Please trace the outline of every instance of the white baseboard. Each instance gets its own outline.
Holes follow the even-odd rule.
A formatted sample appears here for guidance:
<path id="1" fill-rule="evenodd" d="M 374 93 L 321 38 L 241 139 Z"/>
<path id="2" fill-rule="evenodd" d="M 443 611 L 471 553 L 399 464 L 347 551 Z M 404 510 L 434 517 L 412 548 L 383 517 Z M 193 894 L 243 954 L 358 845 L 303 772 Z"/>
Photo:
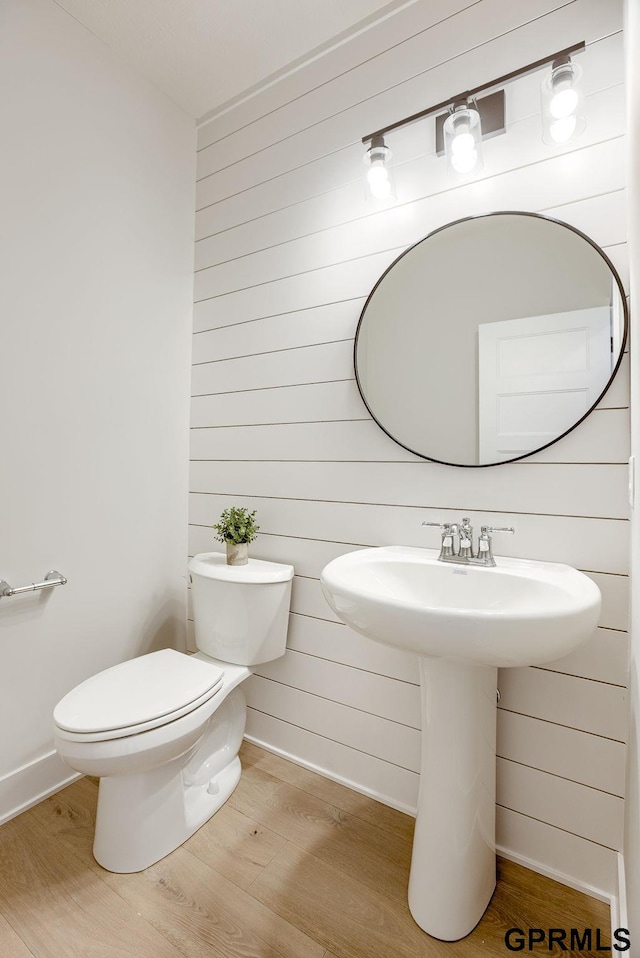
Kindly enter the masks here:
<path id="1" fill-rule="evenodd" d="M 623 853 L 617 852 L 617 889 L 615 893 L 609 894 L 584 882 L 575 879 L 523 856 L 514 853 L 508 849 L 497 845 L 497 853 L 507 859 L 583 893 L 610 905 L 611 941 L 614 941 L 614 932 L 619 928 L 629 929 L 628 918 L 624 861 Z"/>
<path id="2" fill-rule="evenodd" d="M 263 749 L 322 776 L 341 785 L 409 815 L 415 819 L 417 809 L 394 800 L 388 796 L 377 792 L 345 777 L 317 765 L 287 751 L 277 747 L 254 736 L 245 734 L 244 738 L 248 741 Z"/>
<path id="3" fill-rule="evenodd" d="M 80 777 L 79 773 L 73 772 L 62 760 L 56 751 L 53 750 L 43 756 L 15 770 L 0 778 L 0 825 L 8 821 Z"/>
<path id="4" fill-rule="evenodd" d="M 606 892 L 587 883 L 574 878 L 534 860 L 514 852 L 503 846 L 497 845 L 496 850 L 497 854 L 506 859 L 529 869 L 535 872 L 610 905 L 612 901 L 612 896 Z"/>
<path id="5" fill-rule="evenodd" d="M 624 857 L 622 853 L 618 852 L 617 857 L 617 873 L 618 877 L 617 886 L 617 894 L 612 896 L 611 901 L 611 916 L 612 942 L 615 930 L 621 928 L 629 929 L 629 920 L 627 902 L 625 868 Z"/>

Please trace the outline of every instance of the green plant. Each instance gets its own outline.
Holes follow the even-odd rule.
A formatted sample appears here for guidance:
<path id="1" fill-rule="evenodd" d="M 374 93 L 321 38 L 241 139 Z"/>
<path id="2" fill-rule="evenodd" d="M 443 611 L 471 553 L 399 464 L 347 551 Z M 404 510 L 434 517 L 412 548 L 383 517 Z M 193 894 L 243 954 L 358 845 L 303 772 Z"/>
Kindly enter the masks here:
<path id="1" fill-rule="evenodd" d="M 255 523 L 256 511 L 249 512 L 245 507 L 231 507 L 222 512 L 218 523 L 212 525 L 217 534 L 215 538 L 222 542 L 230 542 L 234 544 L 249 543 L 256 538 L 260 527 Z"/>

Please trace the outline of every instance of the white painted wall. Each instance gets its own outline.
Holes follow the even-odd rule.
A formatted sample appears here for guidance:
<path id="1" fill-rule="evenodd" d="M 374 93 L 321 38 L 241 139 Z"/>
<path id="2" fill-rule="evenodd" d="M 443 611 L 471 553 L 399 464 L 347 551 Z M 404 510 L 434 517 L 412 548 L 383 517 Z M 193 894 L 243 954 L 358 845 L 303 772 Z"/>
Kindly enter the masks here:
<path id="1" fill-rule="evenodd" d="M 626 876 L 627 906 L 632 941 L 637 949 L 640 935 L 640 597 L 636 588 L 631 594 L 631 631 L 629 697 L 629 730 L 626 795 L 624 860 Z M 640 299 L 640 266 L 638 262 L 638 251 L 640 247 L 640 182 L 638 175 L 640 160 L 640 124 L 637 119 L 640 106 L 640 68 L 637 52 L 640 41 L 640 2 L 636 0 L 625 0 L 625 57 L 628 89 L 627 98 L 628 144 L 627 152 L 629 245 L 634 254 L 630 258 L 630 282 L 632 301 Z M 640 476 L 637 469 L 640 464 L 640 353 L 635 351 L 632 358 L 631 371 L 632 416 L 631 421 L 631 450 L 636 462 L 635 503 L 631 516 L 631 568 L 637 573 L 640 560 Z M 637 338 L 640 332 L 637 310 L 633 310 L 631 316 L 632 335 Z"/>
<path id="2" fill-rule="evenodd" d="M 192 417 L 191 554 L 216 548 L 209 525 L 231 503 L 257 508 L 262 529 L 253 554 L 295 564 L 296 571 L 287 655 L 255 675 L 248 686 L 250 736 L 400 807 L 415 808 L 418 780 L 419 696 L 416 660 L 362 639 L 336 621 L 319 591 L 319 571 L 333 556 L 362 546 L 382 544 L 437 545 L 437 531 L 424 531 L 420 521 L 472 517 L 474 524 L 515 525 L 517 534 L 497 544 L 497 553 L 567 562 L 595 577 L 605 597 L 600 627 L 583 649 L 547 667 L 503 671 L 499 682 L 498 839 L 508 853 L 575 884 L 606 894 L 615 891 L 617 850 L 622 847 L 628 628 L 628 357 L 606 399 L 582 426 L 555 446 L 522 463 L 471 472 L 421 461 L 397 446 L 370 420 L 356 390 L 352 362 L 353 336 L 362 306 L 376 279 L 401 250 L 438 226 L 465 215 L 504 208 L 543 212 L 579 227 L 604 248 L 628 285 L 625 208 L 622 0 L 520 0 L 444 1 L 437 8 L 422 0 L 200 128 Z M 381 213 L 364 205 L 361 136 L 437 101 L 583 39 L 589 128 L 575 146 L 553 152 L 540 141 L 538 93 L 541 73 L 507 87 L 508 134 L 486 142 L 483 178 L 463 186 L 447 182 L 443 161 L 434 156 L 432 122 L 410 125 L 388 139 L 396 155 L 399 206 Z"/>
<path id="3" fill-rule="evenodd" d="M 52 567 L 66 574 L 69 584 L 54 591 L 0 600 L 0 820 L 71 774 L 52 753 L 51 712 L 57 700 L 80 680 L 105 667 L 160 646 L 183 647 L 186 592 L 184 574 L 189 355 L 193 253 L 193 121 L 147 82 L 139 77 L 51 0 L 5 0 L 0 6 L 0 125 L 2 136 L 0 188 L 0 399 L 2 467 L 0 471 L 0 576 L 16 586 L 42 577 Z"/>

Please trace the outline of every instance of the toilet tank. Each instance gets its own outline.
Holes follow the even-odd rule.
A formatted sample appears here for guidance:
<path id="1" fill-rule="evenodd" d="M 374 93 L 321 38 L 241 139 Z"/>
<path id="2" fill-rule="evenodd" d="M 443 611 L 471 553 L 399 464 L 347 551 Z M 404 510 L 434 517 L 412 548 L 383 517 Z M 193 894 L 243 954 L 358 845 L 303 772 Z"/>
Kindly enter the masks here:
<path id="1" fill-rule="evenodd" d="M 233 664 L 249 666 L 273 660 L 283 655 L 285 651 L 293 572 L 293 566 L 250 558 L 245 566 L 227 566 L 225 554 L 212 552 L 199 554 L 190 560 L 189 565 L 196 644 L 199 650 L 216 659 Z"/>

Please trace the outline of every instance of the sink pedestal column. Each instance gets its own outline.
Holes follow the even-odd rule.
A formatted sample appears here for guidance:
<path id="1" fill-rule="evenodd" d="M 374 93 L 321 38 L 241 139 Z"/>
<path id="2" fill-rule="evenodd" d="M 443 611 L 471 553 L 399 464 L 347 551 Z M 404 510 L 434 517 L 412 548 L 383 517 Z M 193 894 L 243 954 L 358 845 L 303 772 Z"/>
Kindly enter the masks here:
<path id="1" fill-rule="evenodd" d="M 455 941 L 470 933 L 483 915 L 495 887 L 495 781 L 497 668 L 421 656 L 422 736 L 421 769 L 418 805 L 409 887 L 409 908 L 418 925 L 431 936 L 448 941 Z"/>

